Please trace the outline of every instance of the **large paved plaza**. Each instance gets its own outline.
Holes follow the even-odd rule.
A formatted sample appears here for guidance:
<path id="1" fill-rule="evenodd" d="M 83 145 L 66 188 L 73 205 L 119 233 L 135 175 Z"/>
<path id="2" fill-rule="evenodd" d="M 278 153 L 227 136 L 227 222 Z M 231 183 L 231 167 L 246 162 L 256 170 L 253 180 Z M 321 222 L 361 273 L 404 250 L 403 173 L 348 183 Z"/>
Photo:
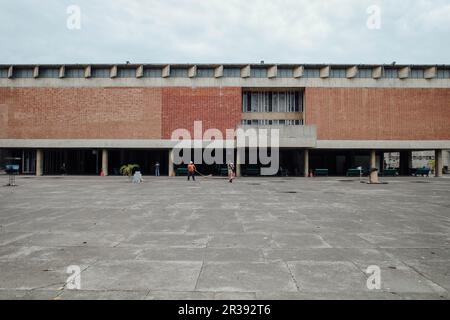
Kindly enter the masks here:
<path id="1" fill-rule="evenodd" d="M 229 299 L 425 299 L 448 299 L 450 287 L 450 178 L 387 178 L 388 185 L 366 185 L 352 178 L 240 178 L 232 184 L 221 178 L 203 179 L 189 183 L 183 178 L 146 178 L 144 184 L 134 185 L 123 177 L 18 177 L 18 187 L 0 187 L 0 299 Z M 367 267 L 373 265 L 381 269 L 381 290 L 367 289 Z M 80 290 L 68 289 L 68 266 L 80 266 Z M 8 183 L 5 175 L 0 177 L 0 185 Z"/>

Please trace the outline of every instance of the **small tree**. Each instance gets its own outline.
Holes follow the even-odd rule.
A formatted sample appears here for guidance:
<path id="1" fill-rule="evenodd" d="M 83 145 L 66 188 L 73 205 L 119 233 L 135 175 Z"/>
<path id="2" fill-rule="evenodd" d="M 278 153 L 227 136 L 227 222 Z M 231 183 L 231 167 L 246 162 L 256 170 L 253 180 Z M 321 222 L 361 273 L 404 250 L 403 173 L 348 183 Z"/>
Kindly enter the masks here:
<path id="1" fill-rule="evenodd" d="M 140 168 L 141 167 L 137 164 L 126 164 L 128 165 L 123 165 L 120 169 L 120 174 L 124 175 L 125 176 L 131 177 L 134 173 L 135 170 Z"/>

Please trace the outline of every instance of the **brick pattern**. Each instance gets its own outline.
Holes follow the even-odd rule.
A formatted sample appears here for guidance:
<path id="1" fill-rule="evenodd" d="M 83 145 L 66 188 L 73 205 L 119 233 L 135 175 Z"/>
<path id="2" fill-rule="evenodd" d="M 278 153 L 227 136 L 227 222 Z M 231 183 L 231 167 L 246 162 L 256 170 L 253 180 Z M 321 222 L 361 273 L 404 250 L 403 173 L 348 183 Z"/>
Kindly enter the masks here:
<path id="1" fill-rule="evenodd" d="M 222 88 L 194 88 L 179 87 L 175 88 L 162 88 L 162 134 L 164 139 L 170 139 L 173 131 L 181 128 L 189 130 L 193 138 L 194 121 L 202 121 L 203 132 L 208 129 L 215 128 L 219 129 L 225 137 L 226 129 L 235 129 L 240 122 L 242 106 L 241 88 L 232 87 Z"/>
<path id="2" fill-rule="evenodd" d="M 225 134 L 226 129 L 234 129 L 239 124 L 241 116 L 241 88 L 235 87 L 196 88 L 190 87 L 176 88 L 0 88 L 0 138 L 33 139 L 169 139 L 174 129 L 184 128 L 193 133 L 194 121 L 199 120 L 203 121 L 203 131 L 210 128 L 217 128 Z M 450 140 L 450 89 L 348 88 L 306 88 L 305 95 L 306 124 L 314 124 L 318 126 L 318 139 L 325 140 Z"/>
<path id="3" fill-rule="evenodd" d="M 161 88 L 0 88 L 0 138 L 33 139 L 161 139 Z"/>
<path id="4" fill-rule="evenodd" d="M 450 88 L 441 89 L 355 88 L 306 88 L 305 97 L 306 124 L 317 124 L 318 139 L 323 140 L 450 140 Z"/>

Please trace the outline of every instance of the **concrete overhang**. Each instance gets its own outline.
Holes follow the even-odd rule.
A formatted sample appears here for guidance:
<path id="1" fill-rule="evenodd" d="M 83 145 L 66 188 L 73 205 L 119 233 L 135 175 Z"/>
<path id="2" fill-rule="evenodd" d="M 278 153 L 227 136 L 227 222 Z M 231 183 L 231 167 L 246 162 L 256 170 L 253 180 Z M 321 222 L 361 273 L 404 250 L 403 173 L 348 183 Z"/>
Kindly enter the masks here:
<path id="1" fill-rule="evenodd" d="M 373 149 L 398 151 L 403 150 L 433 150 L 437 149 L 450 150 L 450 140 L 317 140 L 316 135 L 316 127 L 311 125 L 303 126 L 258 126 L 242 125 L 237 127 L 244 130 L 253 129 L 259 134 L 259 130 L 266 129 L 268 134 L 267 142 L 270 142 L 271 129 L 279 129 L 279 148 L 300 148 L 323 149 L 346 150 L 369 150 Z M 109 149 L 168 149 L 173 148 L 180 142 L 176 140 L 162 139 L 0 139 L 0 148 L 59 149 L 64 148 L 81 149 L 85 148 L 96 149 L 104 148 Z M 196 146 L 211 147 L 211 140 L 203 141 L 190 141 Z M 229 143 L 232 141 L 218 140 L 214 140 L 217 142 Z"/>
<path id="2" fill-rule="evenodd" d="M 267 126 L 241 125 L 237 129 L 241 129 L 250 134 L 252 129 L 256 135 L 263 135 L 267 134 L 267 142 L 270 147 L 271 145 L 271 137 L 276 134 L 276 131 L 278 131 L 279 139 L 279 148 L 315 148 L 317 139 L 317 130 L 315 125 L 295 126 L 275 126 L 271 125 Z"/>
<path id="3" fill-rule="evenodd" d="M 358 74 L 358 66 L 353 66 L 351 67 L 347 67 L 346 70 L 346 76 L 348 79 L 352 79 L 356 77 Z"/>
<path id="4" fill-rule="evenodd" d="M 304 66 L 295 66 L 293 69 L 293 77 L 295 78 L 299 78 L 303 77 L 304 73 Z"/>
<path id="5" fill-rule="evenodd" d="M 317 140 L 317 145 L 315 146 L 319 149 L 361 149 L 398 150 L 423 150 L 446 149 L 450 149 L 450 140 Z"/>

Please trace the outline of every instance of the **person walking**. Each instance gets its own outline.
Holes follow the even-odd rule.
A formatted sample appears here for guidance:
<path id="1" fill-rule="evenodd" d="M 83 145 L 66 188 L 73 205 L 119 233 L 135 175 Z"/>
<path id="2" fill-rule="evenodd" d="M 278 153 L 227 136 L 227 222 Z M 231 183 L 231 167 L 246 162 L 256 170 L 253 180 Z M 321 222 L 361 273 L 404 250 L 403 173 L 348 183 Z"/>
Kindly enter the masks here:
<path id="1" fill-rule="evenodd" d="M 187 167 L 188 171 L 188 181 L 190 181 L 190 180 L 191 175 L 194 182 L 195 180 L 195 174 L 196 168 L 193 162 L 191 160 Z"/>
<path id="2" fill-rule="evenodd" d="M 235 176 L 235 168 L 233 162 L 229 162 L 227 166 L 228 168 L 228 174 L 229 182 L 232 183 Z"/>
<path id="3" fill-rule="evenodd" d="M 160 164 L 161 163 L 157 162 L 155 164 L 155 176 L 159 177 L 160 175 Z"/>

